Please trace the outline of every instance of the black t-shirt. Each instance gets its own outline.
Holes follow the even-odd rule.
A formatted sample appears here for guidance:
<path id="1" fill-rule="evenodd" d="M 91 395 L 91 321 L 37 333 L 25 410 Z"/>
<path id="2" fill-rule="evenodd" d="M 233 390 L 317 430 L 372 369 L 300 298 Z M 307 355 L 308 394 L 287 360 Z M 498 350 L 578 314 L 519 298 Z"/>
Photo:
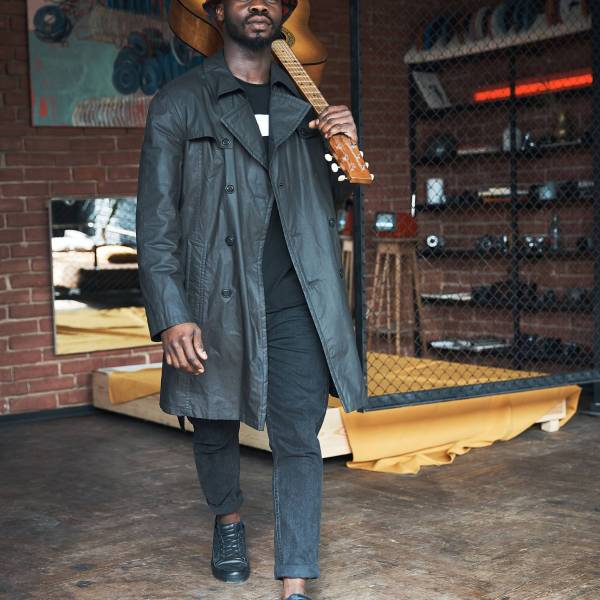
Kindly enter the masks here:
<path id="1" fill-rule="evenodd" d="M 267 313 L 307 303 L 290 257 L 283 231 L 276 201 L 274 201 L 263 252 L 263 277 Z M 253 84 L 237 79 L 245 93 L 254 113 L 268 152 L 270 84 Z"/>

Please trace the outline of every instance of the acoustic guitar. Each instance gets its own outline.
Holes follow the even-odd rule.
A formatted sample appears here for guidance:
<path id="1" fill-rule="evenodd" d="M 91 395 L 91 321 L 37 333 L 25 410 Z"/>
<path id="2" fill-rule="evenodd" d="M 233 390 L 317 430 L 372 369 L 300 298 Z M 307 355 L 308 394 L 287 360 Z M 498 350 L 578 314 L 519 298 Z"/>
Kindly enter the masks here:
<path id="1" fill-rule="evenodd" d="M 272 45 L 273 52 L 318 115 L 329 105 L 317 87 L 321 80 L 327 57 L 324 47 L 311 32 L 308 26 L 310 11 L 310 0 L 299 0 L 296 8 L 286 21 L 282 29 L 285 39 L 275 40 Z M 171 0 L 169 12 L 169 24 L 175 35 L 192 48 L 207 57 L 223 46 L 221 32 L 203 8 L 203 0 Z M 351 183 L 368 184 L 372 183 L 374 177 L 370 172 L 357 145 L 346 134 L 338 134 L 331 137 L 328 141 L 332 156 L 326 156 L 328 160 L 334 160 Z M 335 163 L 331 169 L 336 170 Z"/>

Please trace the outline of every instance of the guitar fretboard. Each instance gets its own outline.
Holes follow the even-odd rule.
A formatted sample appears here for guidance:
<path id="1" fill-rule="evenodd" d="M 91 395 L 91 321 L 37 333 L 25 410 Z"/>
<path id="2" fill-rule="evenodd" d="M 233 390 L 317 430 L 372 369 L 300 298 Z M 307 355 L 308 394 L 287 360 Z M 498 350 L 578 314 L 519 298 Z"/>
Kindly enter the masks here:
<path id="1" fill-rule="evenodd" d="M 317 87 L 291 49 L 284 40 L 275 40 L 272 44 L 272 49 L 284 67 L 290 75 L 302 93 L 318 114 L 329 106 L 327 102 Z"/>

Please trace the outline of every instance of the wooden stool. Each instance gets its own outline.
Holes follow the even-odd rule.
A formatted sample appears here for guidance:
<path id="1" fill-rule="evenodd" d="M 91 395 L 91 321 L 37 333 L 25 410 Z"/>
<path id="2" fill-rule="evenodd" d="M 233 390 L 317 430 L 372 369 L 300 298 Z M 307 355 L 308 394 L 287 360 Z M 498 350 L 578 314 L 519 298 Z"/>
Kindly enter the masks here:
<path id="1" fill-rule="evenodd" d="M 421 334 L 421 322 L 423 314 L 416 250 L 417 238 L 388 238 L 377 243 L 375 263 L 374 280 L 368 314 L 368 345 L 370 346 L 371 339 L 373 332 L 379 335 L 383 332 L 388 339 L 395 335 L 395 354 L 401 354 L 401 336 L 403 332 L 401 326 L 402 304 L 408 293 L 412 301 L 411 306 L 412 318 L 408 320 L 409 328 L 403 331 L 412 330 L 414 337 L 414 348 L 415 356 L 422 356 L 423 342 Z M 409 290 L 402 289 L 403 263 L 405 272 L 409 275 Z"/>
<path id="2" fill-rule="evenodd" d="M 342 264 L 350 309 L 352 312 L 354 308 L 354 276 L 353 253 L 353 239 L 351 236 L 343 235 L 340 236 L 342 256 Z"/>

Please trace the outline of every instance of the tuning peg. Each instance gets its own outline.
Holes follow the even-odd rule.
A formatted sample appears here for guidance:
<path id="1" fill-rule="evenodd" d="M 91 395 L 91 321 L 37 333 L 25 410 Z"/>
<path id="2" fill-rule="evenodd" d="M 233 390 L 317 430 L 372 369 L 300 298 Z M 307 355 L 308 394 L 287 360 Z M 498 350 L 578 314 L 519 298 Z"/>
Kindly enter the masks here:
<path id="1" fill-rule="evenodd" d="M 335 173 L 337 173 L 339 169 L 339 165 L 335 162 L 331 164 L 331 170 Z"/>
<path id="2" fill-rule="evenodd" d="M 369 163 L 367 162 L 365 162 L 366 167 L 368 170 L 369 166 Z"/>
<path id="3" fill-rule="evenodd" d="M 338 182 L 342 182 L 346 180 L 346 176 L 342 174 L 338 178 Z"/>
<path id="4" fill-rule="evenodd" d="M 371 174 L 371 180 L 374 180 L 375 176 L 374 174 Z"/>
<path id="5" fill-rule="evenodd" d="M 361 149 L 360 153 L 361 157 L 365 158 L 364 157 L 364 153 Z"/>
<path id="6" fill-rule="evenodd" d="M 324 155 L 324 156 L 327 162 L 331 162 L 333 160 L 333 156 L 330 154 L 328 153 Z"/>

